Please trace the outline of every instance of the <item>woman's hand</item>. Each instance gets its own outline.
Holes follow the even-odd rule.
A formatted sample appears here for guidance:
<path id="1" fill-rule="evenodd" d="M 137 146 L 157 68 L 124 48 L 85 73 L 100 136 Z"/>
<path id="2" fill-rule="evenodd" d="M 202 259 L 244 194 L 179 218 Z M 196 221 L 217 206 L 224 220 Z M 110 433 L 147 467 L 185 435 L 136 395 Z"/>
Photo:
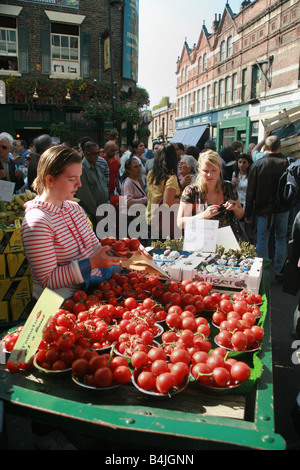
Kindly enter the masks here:
<path id="1" fill-rule="evenodd" d="M 202 212 L 198 213 L 195 217 L 201 219 L 209 219 L 217 215 L 218 215 L 220 206 L 218 205 L 210 205 Z"/>
<path id="2" fill-rule="evenodd" d="M 96 268 L 100 269 L 103 268 L 103 269 L 119 265 L 121 260 L 120 257 L 108 253 L 111 252 L 111 247 L 107 245 L 105 246 L 99 246 L 92 256 L 89 258 L 91 266 L 91 270 Z"/>
<path id="3" fill-rule="evenodd" d="M 237 205 L 236 201 L 232 200 L 230 200 L 226 201 L 223 205 L 223 207 L 227 210 L 233 210 L 235 209 Z"/>

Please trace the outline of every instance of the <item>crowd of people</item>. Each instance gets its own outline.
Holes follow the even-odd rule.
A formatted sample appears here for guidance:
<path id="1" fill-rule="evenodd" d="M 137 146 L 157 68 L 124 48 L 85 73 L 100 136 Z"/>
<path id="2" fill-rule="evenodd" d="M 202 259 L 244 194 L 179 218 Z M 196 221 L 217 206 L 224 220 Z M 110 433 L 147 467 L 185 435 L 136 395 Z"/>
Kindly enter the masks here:
<path id="1" fill-rule="evenodd" d="M 179 233 L 184 234 L 186 217 L 219 220 L 219 228 L 230 225 L 238 240 L 246 240 L 257 246 L 257 256 L 264 258 L 273 258 L 275 279 L 282 281 L 282 269 L 286 256 L 287 234 L 299 208 L 295 208 L 292 212 L 275 208 L 274 201 L 279 179 L 287 166 L 287 157 L 281 153 L 281 143 L 278 137 L 266 132 L 264 139 L 256 144 L 251 144 L 245 152 L 243 142 L 235 141 L 229 146 L 217 151 L 214 140 L 207 140 L 202 149 L 171 142 L 155 142 L 152 149 L 148 149 L 142 140 L 134 141 L 131 146 L 123 144 L 119 148 L 117 131 L 113 131 L 106 143 L 101 145 L 89 136 L 82 137 L 75 150 L 66 142 L 55 146 L 50 135 L 42 134 L 35 138 L 29 147 L 24 140 L 14 138 L 6 132 L 0 133 L 0 178 L 15 183 L 14 192 L 21 192 L 27 188 L 37 193 L 37 198 L 33 204 L 36 210 L 26 208 L 24 226 L 28 223 L 28 217 L 36 213 L 37 208 L 49 203 L 44 194 L 49 192 L 42 171 L 53 175 L 65 174 L 65 167 L 51 169 L 51 164 L 62 159 L 65 163 L 76 155 L 78 159 L 77 165 L 73 162 L 77 171 L 76 187 L 73 192 L 73 198 L 78 198 L 83 213 L 87 215 L 95 232 L 98 222 L 104 217 L 99 207 L 108 204 L 117 210 L 116 218 L 128 226 L 142 212 L 147 229 L 142 236 L 137 234 L 143 244 L 150 245 L 152 240 L 176 237 Z M 37 226 L 40 232 L 37 236 L 45 237 L 46 223 L 40 221 Z M 70 231 L 80 245 L 83 233 L 80 228 L 80 237 L 75 236 L 74 226 Z M 43 191 L 37 188 L 37 178 L 43 179 Z M 47 165 L 41 168 L 44 156 L 48 156 Z M 171 208 L 168 217 L 164 217 L 164 208 Z M 58 199 L 60 206 L 65 197 L 63 193 Z M 73 221 L 73 207 L 67 211 Z M 30 247 L 35 237 L 30 237 L 29 256 L 31 261 Z M 82 280 L 77 266 L 74 272 Z M 78 249 L 81 254 L 86 250 Z M 133 211 L 138 206 L 139 212 Z M 54 221 L 49 224 L 53 228 Z"/>

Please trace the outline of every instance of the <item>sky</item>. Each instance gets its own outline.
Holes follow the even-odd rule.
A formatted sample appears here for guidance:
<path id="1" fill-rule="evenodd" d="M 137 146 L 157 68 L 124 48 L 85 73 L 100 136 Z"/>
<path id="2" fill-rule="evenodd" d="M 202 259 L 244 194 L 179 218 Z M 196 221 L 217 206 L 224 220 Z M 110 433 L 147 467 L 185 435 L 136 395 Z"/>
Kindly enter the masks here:
<path id="1" fill-rule="evenodd" d="M 150 97 L 150 110 L 164 97 L 169 95 L 171 103 L 176 101 L 176 66 L 177 58 L 181 55 L 185 39 L 191 49 L 198 41 L 202 26 L 204 21 L 209 33 L 216 13 L 222 16 L 227 0 L 139 0 L 139 62 L 138 85 L 146 89 Z M 234 13 L 238 13 L 242 0 L 228 0 L 229 5 Z"/>

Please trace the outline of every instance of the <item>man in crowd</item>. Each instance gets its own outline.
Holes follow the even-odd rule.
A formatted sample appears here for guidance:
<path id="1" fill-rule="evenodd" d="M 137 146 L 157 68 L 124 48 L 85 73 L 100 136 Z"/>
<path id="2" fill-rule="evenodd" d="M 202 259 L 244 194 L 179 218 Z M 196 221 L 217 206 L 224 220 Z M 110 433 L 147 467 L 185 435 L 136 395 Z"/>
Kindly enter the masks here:
<path id="1" fill-rule="evenodd" d="M 0 135 L 0 179 L 11 182 L 11 183 L 15 183 L 14 192 L 20 189 L 24 183 L 22 170 L 16 169 L 13 159 L 9 157 L 9 154 L 13 152 L 13 137 L 9 133 L 3 132 Z"/>
<path id="2" fill-rule="evenodd" d="M 102 204 L 108 203 L 109 198 L 108 195 L 108 190 L 106 178 L 101 165 L 98 160 L 100 150 L 98 144 L 94 142 L 87 142 L 84 146 L 84 155 L 82 163 L 81 187 L 78 188 L 77 195 L 80 201 L 79 203 L 84 209 L 94 226 L 95 226 L 98 220 L 96 214 L 98 206 Z"/>
<path id="3" fill-rule="evenodd" d="M 25 167 L 25 158 L 29 151 L 28 148 L 27 142 L 25 140 L 17 139 L 15 143 L 16 149 L 20 158 L 20 165 L 24 165 Z"/>
<path id="4" fill-rule="evenodd" d="M 278 183 L 280 177 L 288 166 L 288 160 L 281 152 L 281 143 L 279 137 L 270 135 L 266 138 L 264 143 L 266 151 L 265 155 L 260 158 L 251 165 L 248 176 L 248 182 L 245 211 L 244 215 L 246 222 L 251 223 L 255 214 L 257 217 L 257 256 L 263 258 L 269 258 L 269 239 L 272 226 L 274 226 L 275 238 L 274 269 L 275 278 L 278 282 L 282 280 L 281 270 L 285 260 L 286 252 L 286 242 L 288 226 L 289 211 L 279 213 L 280 209 L 276 208 L 276 198 Z"/>
<path id="5" fill-rule="evenodd" d="M 118 147 L 114 141 L 108 141 L 104 146 L 104 150 L 103 157 L 106 161 L 108 165 L 109 169 L 109 198 L 114 195 L 115 188 L 120 195 L 119 168 L 120 164 L 118 159 L 115 156 L 118 151 Z"/>
<path id="6" fill-rule="evenodd" d="M 34 139 L 33 144 L 34 156 L 33 154 L 31 158 L 28 167 L 28 188 L 32 190 L 32 184 L 34 180 L 36 177 L 39 158 L 42 153 L 53 145 L 53 142 L 51 137 L 47 134 L 41 134 Z"/>

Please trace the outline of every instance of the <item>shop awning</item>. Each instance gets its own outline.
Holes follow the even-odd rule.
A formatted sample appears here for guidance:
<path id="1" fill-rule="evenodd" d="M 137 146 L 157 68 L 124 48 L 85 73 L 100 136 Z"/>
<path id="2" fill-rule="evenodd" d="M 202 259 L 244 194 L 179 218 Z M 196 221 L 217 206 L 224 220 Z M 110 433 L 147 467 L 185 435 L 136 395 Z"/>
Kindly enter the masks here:
<path id="1" fill-rule="evenodd" d="M 201 125 L 203 126 L 198 126 L 185 129 L 178 130 L 174 135 L 171 140 L 171 142 L 179 142 L 183 144 L 183 145 L 194 146 L 198 143 L 201 138 L 207 127 L 207 125 Z"/>

